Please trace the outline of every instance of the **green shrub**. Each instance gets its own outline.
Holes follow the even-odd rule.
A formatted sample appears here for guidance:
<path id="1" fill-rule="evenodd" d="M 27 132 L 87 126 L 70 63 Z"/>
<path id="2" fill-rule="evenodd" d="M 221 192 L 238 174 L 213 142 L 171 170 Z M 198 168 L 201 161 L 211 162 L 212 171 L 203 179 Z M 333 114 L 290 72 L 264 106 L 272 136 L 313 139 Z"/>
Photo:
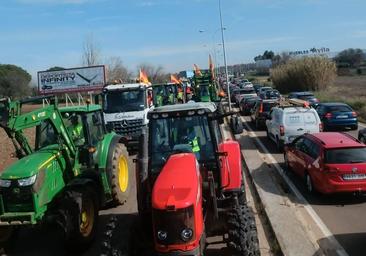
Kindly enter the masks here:
<path id="1" fill-rule="evenodd" d="M 271 78 L 275 87 L 283 93 L 286 93 L 294 91 L 305 91 L 310 90 L 312 91 L 323 90 L 332 82 L 333 82 L 336 76 L 336 67 L 335 63 L 326 58 L 322 57 L 305 57 L 298 59 L 293 59 L 282 65 L 278 66 L 272 70 Z"/>

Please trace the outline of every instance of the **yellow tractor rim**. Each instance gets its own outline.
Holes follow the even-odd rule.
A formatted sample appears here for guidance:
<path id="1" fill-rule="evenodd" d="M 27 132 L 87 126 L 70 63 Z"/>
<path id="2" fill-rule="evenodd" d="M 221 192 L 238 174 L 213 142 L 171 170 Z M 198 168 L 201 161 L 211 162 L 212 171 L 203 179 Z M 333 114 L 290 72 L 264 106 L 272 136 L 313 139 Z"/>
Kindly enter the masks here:
<path id="1" fill-rule="evenodd" d="M 125 157 L 121 156 L 119 159 L 118 168 L 118 175 L 119 187 L 122 192 L 124 192 L 127 190 L 128 186 L 128 166 L 127 161 Z"/>
<path id="2" fill-rule="evenodd" d="M 83 203 L 81 215 L 80 232 L 84 237 L 87 237 L 91 232 L 93 228 L 94 222 L 94 212 L 95 210 L 92 202 L 90 201 L 93 199 L 87 199 L 85 198 Z"/>

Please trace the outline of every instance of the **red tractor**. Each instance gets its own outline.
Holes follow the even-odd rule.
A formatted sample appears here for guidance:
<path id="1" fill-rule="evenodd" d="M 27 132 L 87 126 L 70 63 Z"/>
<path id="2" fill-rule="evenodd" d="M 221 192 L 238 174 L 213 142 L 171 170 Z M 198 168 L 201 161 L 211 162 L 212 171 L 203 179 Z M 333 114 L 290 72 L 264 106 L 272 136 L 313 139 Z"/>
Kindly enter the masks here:
<path id="1" fill-rule="evenodd" d="M 228 246 L 232 251 L 230 255 L 260 255 L 255 220 L 252 212 L 246 203 L 240 148 L 237 141 L 223 139 L 220 126 L 224 116 L 219 114 L 214 103 L 187 103 L 156 108 L 148 113 L 149 123 L 148 135 L 142 137 L 142 150 L 137 160 L 138 175 L 137 180 L 137 193 L 139 213 L 144 228 L 150 228 L 154 252 L 147 255 L 189 255 L 193 256 L 204 255 L 206 245 L 206 236 L 221 235 Z"/>

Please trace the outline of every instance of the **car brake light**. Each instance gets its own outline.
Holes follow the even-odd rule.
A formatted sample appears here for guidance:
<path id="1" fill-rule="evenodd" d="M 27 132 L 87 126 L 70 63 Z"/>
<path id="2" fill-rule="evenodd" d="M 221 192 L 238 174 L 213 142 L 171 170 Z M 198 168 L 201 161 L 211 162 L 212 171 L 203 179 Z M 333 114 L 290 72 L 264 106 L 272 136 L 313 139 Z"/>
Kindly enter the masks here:
<path id="1" fill-rule="evenodd" d="M 329 119 L 332 118 L 332 113 L 327 113 L 325 116 L 325 118 Z"/>
<path id="2" fill-rule="evenodd" d="M 261 103 L 260 106 L 259 113 L 262 113 L 263 111 L 263 103 Z"/>
<path id="3" fill-rule="evenodd" d="M 356 112 L 352 112 L 352 117 L 357 117 L 357 113 Z"/>
<path id="4" fill-rule="evenodd" d="M 285 132 L 284 126 L 281 125 L 280 128 L 280 136 L 284 136 Z"/>
<path id="5" fill-rule="evenodd" d="M 319 125 L 319 131 L 322 132 L 323 130 L 323 123 L 320 122 Z"/>

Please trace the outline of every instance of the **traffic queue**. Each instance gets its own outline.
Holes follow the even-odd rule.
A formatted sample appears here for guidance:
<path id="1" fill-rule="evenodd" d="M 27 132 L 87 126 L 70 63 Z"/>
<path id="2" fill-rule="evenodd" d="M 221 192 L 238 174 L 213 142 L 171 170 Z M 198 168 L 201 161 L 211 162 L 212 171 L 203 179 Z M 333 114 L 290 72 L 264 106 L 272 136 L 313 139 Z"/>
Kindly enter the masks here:
<path id="1" fill-rule="evenodd" d="M 270 87 L 256 84 L 252 86 L 245 86 L 242 82 L 235 85 L 230 85 L 232 99 L 238 108 L 242 116 L 249 116 L 253 129 L 265 131 L 269 143 L 274 143 L 279 152 L 283 152 L 285 169 L 289 173 L 293 173 L 301 178 L 309 193 L 331 194 L 336 193 L 357 193 L 366 191 L 366 147 L 365 143 L 366 129 L 359 130 L 358 139 L 346 132 L 355 130 L 359 127 L 357 114 L 348 104 L 336 102 L 321 103 L 311 92 L 293 92 L 284 97 L 276 90 Z M 256 96 L 252 94 L 253 90 L 257 92 Z"/>

